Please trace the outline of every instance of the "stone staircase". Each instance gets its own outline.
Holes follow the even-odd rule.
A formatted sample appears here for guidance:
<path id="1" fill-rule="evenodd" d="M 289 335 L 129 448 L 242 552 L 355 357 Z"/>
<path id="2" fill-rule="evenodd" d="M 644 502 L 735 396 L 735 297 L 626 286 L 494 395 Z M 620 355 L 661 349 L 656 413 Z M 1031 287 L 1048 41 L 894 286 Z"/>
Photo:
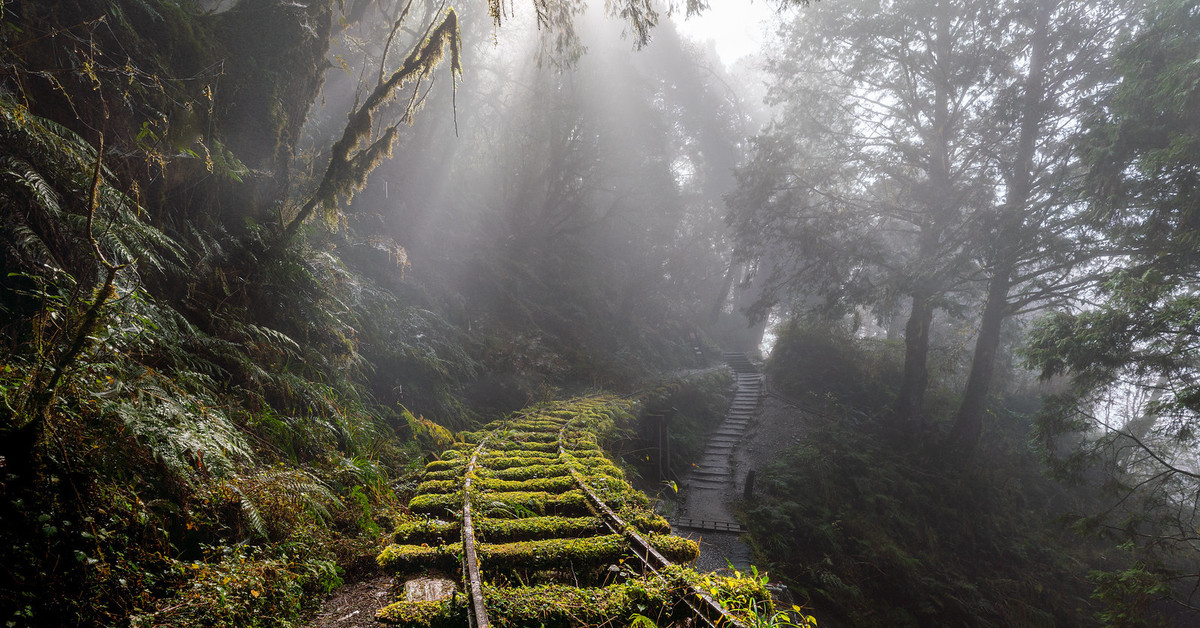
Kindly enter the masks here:
<path id="1" fill-rule="evenodd" d="M 738 537 L 744 530 L 734 518 L 728 502 L 737 497 L 732 459 L 734 450 L 758 408 L 760 398 L 764 391 L 763 377 L 745 354 L 727 353 L 723 358 L 735 374 L 737 388 L 731 406 L 719 427 L 711 434 L 701 459 L 684 478 L 686 499 L 671 521 L 675 534 L 692 538 L 701 544 L 702 553 L 694 567 L 702 571 L 722 569 L 730 565 L 744 571 L 751 567 L 751 551 Z"/>
<path id="2" fill-rule="evenodd" d="M 723 357 L 735 374 L 737 387 L 734 398 L 724 420 L 710 437 L 699 463 L 691 470 L 689 488 L 725 490 L 733 483 L 733 473 L 731 462 L 732 452 L 744 433 L 750 420 L 758 408 L 763 390 L 763 377 L 744 353 L 726 353 Z"/>

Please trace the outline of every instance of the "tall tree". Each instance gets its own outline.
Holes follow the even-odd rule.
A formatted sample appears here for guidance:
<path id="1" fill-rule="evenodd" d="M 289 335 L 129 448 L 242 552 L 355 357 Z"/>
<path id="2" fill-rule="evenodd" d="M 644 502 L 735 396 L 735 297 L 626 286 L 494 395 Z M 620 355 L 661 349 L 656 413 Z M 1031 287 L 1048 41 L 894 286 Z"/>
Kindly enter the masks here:
<path id="1" fill-rule="evenodd" d="M 1013 4 L 1004 22 L 1011 26 L 999 36 L 1016 44 L 997 82 L 1000 88 L 989 107 L 997 137 L 991 159 L 997 201 L 976 219 L 973 250 L 978 251 L 979 275 L 986 283 L 974 353 L 966 385 L 947 443 L 953 455 L 965 457 L 973 451 L 980 438 L 1004 320 L 1015 314 L 1060 303 L 1082 293 L 1101 257 L 1111 248 L 1086 224 L 1081 206 L 1080 155 L 1074 140 L 1078 130 L 1094 112 L 1103 87 L 1110 82 L 1110 50 L 1128 29 L 1130 4 L 1119 0 L 1084 4 L 1057 0 L 1035 0 Z"/>
<path id="2" fill-rule="evenodd" d="M 773 97 L 784 109 L 772 132 L 759 140 L 758 160 L 744 169 L 741 192 L 733 199 L 734 218 L 745 241 L 759 240 L 788 256 L 788 264 L 777 269 L 776 292 L 797 289 L 822 294 L 828 302 L 872 306 L 878 315 L 888 315 L 900 297 L 910 302 L 905 330 L 905 363 L 894 411 L 901 424 L 916 425 L 921 414 L 933 314 L 939 308 L 965 309 L 980 302 L 979 328 L 968 381 L 948 443 L 959 454 L 968 454 L 979 440 L 1004 321 L 1014 314 L 1061 299 L 1085 283 L 1074 271 L 1095 254 L 1094 240 L 1080 225 L 1077 184 L 1071 179 L 1079 164 L 1069 138 L 1091 108 L 1103 78 L 1107 51 L 1121 31 L 1123 12 L 1120 2 L 1088 3 L 1030 0 L 999 5 L 972 0 L 915 0 L 879 8 L 872 3 L 813 10 L 785 32 L 785 50 L 774 63 Z"/>
<path id="3" fill-rule="evenodd" d="M 1084 146 L 1088 164 L 1092 224 L 1125 252 L 1096 286 L 1091 306 L 1056 312 L 1039 322 L 1029 349 L 1030 360 L 1047 376 L 1069 375 L 1070 388 L 1054 399 L 1041 418 L 1041 433 L 1049 450 L 1095 472 L 1104 470 L 1118 496 L 1111 509 L 1092 520 L 1123 538 L 1139 557 L 1141 567 L 1158 574 L 1147 585 L 1188 583 L 1175 590 L 1179 603 L 1195 608 L 1194 585 L 1200 578 L 1194 566 L 1197 522 L 1194 497 L 1200 482 L 1195 451 L 1200 427 L 1200 339 L 1196 313 L 1200 310 L 1200 111 L 1200 13 L 1193 2 L 1163 0 L 1150 4 L 1135 36 L 1116 58 L 1121 80 L 1088 132 Z M 1162 593 L 1173 588 L 1160 588 L 1125 593 Z"/>
<path id="4" fill-rule="evenodd" d="M 732 221 L 745 250 L 770 251 L 777 261 L 764 296 L 772 300 L 789 291 L 822 294 L 827 305 L 881 304 L 902 295 L 911 303 L 905 330 L 905 364 L 894 412 L 898 424 L 911 427 L 919 423 L 928 374 L 929 333 L 935 310 L 949 301 L 973 268 L 966 237 L 971 215 L 985 206 L 990 193 L 984 139 L 991 137 L 984 103 L 998 73 L 994 41 L 986 25 L 997 21 L 1001 10 L 986 2 L 911 0 L 883 5 L 871 1 L 814 5 L 782 31 L 782 51 L 770 63 L 775 79 L 768 99 L 782 108 L 774 127 L 758 140 L 755 158 L 740 171 L 740 189 L 731 199 Z"/>

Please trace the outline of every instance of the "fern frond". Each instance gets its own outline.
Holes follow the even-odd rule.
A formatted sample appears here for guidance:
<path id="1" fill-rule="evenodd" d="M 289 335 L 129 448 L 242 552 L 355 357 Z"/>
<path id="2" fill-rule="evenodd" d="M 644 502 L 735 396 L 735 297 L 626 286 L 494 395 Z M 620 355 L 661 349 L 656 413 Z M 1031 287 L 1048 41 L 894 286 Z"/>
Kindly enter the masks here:
<path id="1" fill-rule="evenodd" d="M 0 163 L 4 174 L 28 192 L 30 201 L 39 209 L 46 213 L 51 218 L 56 218 L 62 213 L 58 195 L 45 179 L 27 162 L 13 157 L 5 157 Z"/>

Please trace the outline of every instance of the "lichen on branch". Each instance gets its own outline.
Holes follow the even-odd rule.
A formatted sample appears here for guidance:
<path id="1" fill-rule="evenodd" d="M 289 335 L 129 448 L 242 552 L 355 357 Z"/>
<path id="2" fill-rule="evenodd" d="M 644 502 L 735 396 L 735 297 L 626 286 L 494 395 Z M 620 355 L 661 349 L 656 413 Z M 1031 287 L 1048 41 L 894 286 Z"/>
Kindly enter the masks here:
<path id="1" fill-rule="evenodd" d="M 419 82 L 430 76 L 449 51 L 453 83 L 462 75 L 461 46 L 457 16 L 452 8 L 439 25 L 429 30 L 424 40 L 412 49 L 400 67 L 389 76 L 381 78 L 362 104 L 351 112 L 341 137 L 331 148 L 330 161 L 317 188 L 283 230 L 281 244 L 289 242 L 304 222 L 318 209 L 322 210 L 327 223 L 336 226 L 339 216 L 339 200 L 348 201 L 365 186 L 369 174 L 386 158 L 390 156 L 401 123 L 411 123 L 418 99 L 411 99 L 400 118 L 380 132 L 376 131 L 376 115 L 406 85 Z"/>

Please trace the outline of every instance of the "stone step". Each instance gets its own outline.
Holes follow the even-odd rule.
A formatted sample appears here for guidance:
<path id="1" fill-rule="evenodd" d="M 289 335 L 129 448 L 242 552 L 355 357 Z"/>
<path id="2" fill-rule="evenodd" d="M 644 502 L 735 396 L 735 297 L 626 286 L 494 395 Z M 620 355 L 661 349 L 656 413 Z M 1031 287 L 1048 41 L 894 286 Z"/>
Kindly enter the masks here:
<path id="1" fill-rule="evenodd" d="M 711 470 L 695 469 L 691 470 L 691 480 L 714 481 L 726 481 L 732 479 L 732 474 L 728 468 Z"/>

